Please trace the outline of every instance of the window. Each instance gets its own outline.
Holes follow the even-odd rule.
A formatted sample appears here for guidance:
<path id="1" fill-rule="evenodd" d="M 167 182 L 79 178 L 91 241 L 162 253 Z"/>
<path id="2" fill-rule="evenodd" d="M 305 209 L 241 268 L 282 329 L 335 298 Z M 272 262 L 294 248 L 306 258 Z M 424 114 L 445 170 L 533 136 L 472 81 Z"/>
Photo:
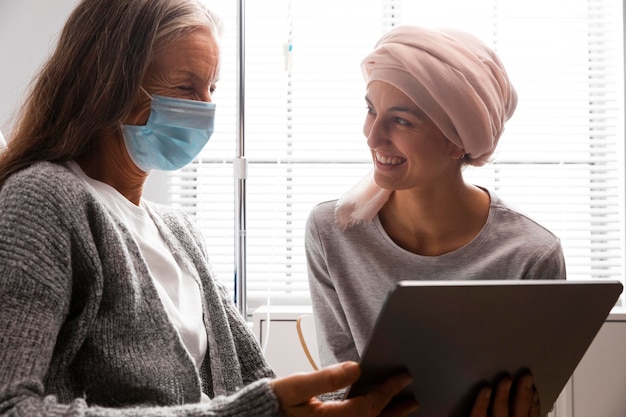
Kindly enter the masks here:
<path id="1" fill-rule="evenodd" d="M 441 0 L 434 2 L 411 0 L 277 0 L 270 2 L 248 1 L 245 6 L 245 155 L 249 163 L 245 191 L 246 215 L 246 265 L 248 312 L 262 304 L 309 304 L 304 249 L 304 226 L 309 210 L 318 202 L 339 197 L 370 169 L 369 154 L 361 130 L 365 114 L 364 85 L 358 63 L 385 30 L 402 23 L 455 27 L 474 33 L 498 51 L 521 98 L 516 113 L 507 125 L 493 163 L 466 171 L 466 179 L 487 187 L 556 233 L 562 240 L 570 279 L 624 278 L 624 147 L 622 5 L 614 0 L 529 0 L 522 2 L 498 0 Z M 196 162 L 172 175 L 167 186 L 171 202 L 187 210 L 204 229 L 217 275 L 233 289 L 235 265 L 235 182 L 233 178 L 233 160 L 236 155 L 237 0 L 207 1 L 225 20 L 222 73 L 214 99 L 217 104 L 216 132 Z"/>

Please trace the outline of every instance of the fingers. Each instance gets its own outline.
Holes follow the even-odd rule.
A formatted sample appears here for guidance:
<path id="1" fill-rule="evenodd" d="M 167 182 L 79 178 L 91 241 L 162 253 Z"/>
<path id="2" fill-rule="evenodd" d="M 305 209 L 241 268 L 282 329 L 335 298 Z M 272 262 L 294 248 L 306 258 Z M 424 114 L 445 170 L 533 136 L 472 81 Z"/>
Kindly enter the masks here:
<path id="1" fill-rule="evenodd" d="M 384 383 L 380 385 L 374 390 L 364 396 L 368 402 L 371 409 L 370 413 L 367 415 L 378 416 L 394 397 L 397 395 L 412 382 L 412 378 L 407 374 L 399 374 L 388 378 Z M 390 413 L 398 412 L 407 407 L 412 409 L 417 406 L 417 402 L 413 400 L 399 402 L 390 407 Z M 389 414 L 393 416 L 398 414 Z"/>
<path id="2" fill-rule="evenodd" d="M 541 406 L 539 394 L 535 388 L 533 386 L 533 394 L 532 401 L 530 409 L 529 417 L 541 417 Z"/>
<path id="3" fill-rule="evenodd" d="M 484 417 L 488 415 L 492 391 L 490 387 L 486 386 L 481 389 L 478 394 L 470 415 L 470 417 Z"/>
<path id="4" fill-rule="evenodd" d="M 354 362 L 346 362 L 325 368 L 315 372 L 298 374 L 273 380 L 271 384 L 274 391 L 282 406 L 291 406 L 301 404 L 308 402 L 311 398 L 323 393 L 333 392 L 339 389 L 351 384 L 357 380 L 360 374 L 360 369 L 358 364 Z"/>
<path id="5" fill-rule="evenodd" d="M 479 392 L 469 417 L 540 417 L 540 405 L 539 396 L 534 386 L 534 379 L 531 373 L 526 373 L 517 379 L 514 384 L 512 378 L 506 377 L 499 381 L 494 390 L 489 387 L 485 387 Z"/>
<path id="6" fill-rule="evenodd" d="M 285 416 L 306 416 L 369 417 L 403 417 L 417 409 L 417 402 L 411 399 L 400 401 L 388 407 L 389 402 L 407 386 L 411 383 L 412 379 L 406 374 L 401 374 L 390 377 L 383 383 L 378 385 L 367 394 L 341 401 L 335 401 L 321 402 L 315 398 L 319 394 L 332 392 L 351 384 L 357 380 L 360 374 L 359 364 L 352 362 L 347 362 L 309 373 L 298 374 L 274 380 L 271 384 L 280 404 L 281 410 Z"/>
<path id="7" fill-rule="evenodd" d="M 345 415 L 364 417 L 388 417 L 405 416 L 418 409 L 418 402 L 411 398 L 395 402 L 389 406 L 390 401 L 412 382 L 412 378 L 407 374 L 398 374 L 389 378 L 383 383 L 378 385 L 370 392 L 364 395 L 352 398 L 348 400 L 349 404 L 350 413 Z"/>
<path id="8" fill-rule="evenodd" d="M 513 382 L 510 377 L 505 377 L 498 383 L 493 394 L 492 407 L 492 417 L 509 417 L 509 399 L 511 388 Z"/>
<path id="9" fill-rule="evenodd" d="M 415 411 L 419 409 L 419 405 L 416 400 L 411 399 L 411 400 L 402 401 L 392 405 L 384 409 L 382 413 L 379 414 L 379 417 L 404 417 Z"/>
<path id="10" fill-rule="evenodd" d="M 512 408 L 510 415 L 510 417 L 528 417 L 530 414 L 531 407 L 534 403 L 533 398 L 538 398 L 534 389 L 534 381 L 533 377 L 529 372 L 520 377 L 517 381 L 513 399 Z"/>

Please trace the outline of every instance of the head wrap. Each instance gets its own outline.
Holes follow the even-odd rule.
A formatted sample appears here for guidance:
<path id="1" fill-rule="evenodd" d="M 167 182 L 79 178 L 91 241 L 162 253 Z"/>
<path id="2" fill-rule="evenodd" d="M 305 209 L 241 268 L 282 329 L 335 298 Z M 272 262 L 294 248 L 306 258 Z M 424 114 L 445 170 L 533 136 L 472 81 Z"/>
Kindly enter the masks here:
<path id="1" fill-rule="evenodd" d="M 469 157 L 470 163 L 477 166 L 484 165 L 493 153 L 504 128 L 505 122 L 512 116 L 517 104 L 517 95 L 500 60 L 494 51 L 473 35 L 455 30 L 435 30 L 412 26 L 399 26 L 383 35 L 369 54 L 362 60 L 361 67 L 367 85 L 376 80 L 389 83 L 403 92 L 430 118 L 447 139 L 463 149 Z M 352 223 L 372 219 L 388 198 L 390 191 L 377 189 L 370 174 L 339 200 L 336 213 L 340 226 L 345 227 Z M 375 201 L 370 200 L 372 195 L 376 195 Z"/>
<path id="2" fill-rule="evenodd" d="M 376 80 L 387 82 L 402 91 L 427 115 L 450 141 L 462 148 L 477 165 L 483 165 L 493 153 L 504 128 L 504 123 L 513 115 L 517 102 L 517 95 L 498 56 L 478 39 L 470 34 L 453 30 L 441 31 L 411 26 L 400 26 L 382 36 L 371 53 L 363 59 L 361 66 L 367 85 Z"/>

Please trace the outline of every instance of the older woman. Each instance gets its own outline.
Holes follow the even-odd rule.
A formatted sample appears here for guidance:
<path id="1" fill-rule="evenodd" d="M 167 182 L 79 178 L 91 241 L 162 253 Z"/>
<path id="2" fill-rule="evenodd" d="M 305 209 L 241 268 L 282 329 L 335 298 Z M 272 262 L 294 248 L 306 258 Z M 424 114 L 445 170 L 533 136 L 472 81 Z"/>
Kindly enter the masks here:
<path id="1" fill-rule="evenodd" d="M 187 416 L 378 415 L 390 399 L 411 380 L 407 375 L 397 375 L 368 396 L 338 403 L 321 403 L 314 396 L 349 385 L 359 376 L 358 364 L 348 363 L 308 375 L 275 379 L 248 327 L 234 307 L 226 290 L 214 279 L 202 235 L 181 212 L 142 200 L 142 190 L 149 171 L 179 169 L 197 156 L 212 134 L 215 107 L 211 97 L 219 76 L 219 20 L 197 0 L 85 0 L 79 3 L 67 22 L 56 49 L 37 78 L 0 162 L 0 415 Z M 403 416 L 417 405 L 410 400 L 388 414 Z"/>
<path id="2" fill-rule="evenodd" d="M 362 69 L 367 85 L 365 100 L 368 109 L 363 129 L 374 165 L 370 174 L 338 200 L 320 203 L 311 212 L 306 229 L 306 250 L 311 291 L 322 364 L 359 359 L 385 297 L 395 281 L 403 279 L 428 280 L 473 279 L 565 279 L 566 270 L 560 240 L 548 230 L 505 204 L 494 192 L 465 181 L 461 170 L 468 164 L 480 166 L 488 162 L 517 103 L 517 95 L 498 56 L 474 36 L 458 31 L 442 31 L 410 26 L 400 26 L 383 35 L 373 50 L 362 60 Z"/>

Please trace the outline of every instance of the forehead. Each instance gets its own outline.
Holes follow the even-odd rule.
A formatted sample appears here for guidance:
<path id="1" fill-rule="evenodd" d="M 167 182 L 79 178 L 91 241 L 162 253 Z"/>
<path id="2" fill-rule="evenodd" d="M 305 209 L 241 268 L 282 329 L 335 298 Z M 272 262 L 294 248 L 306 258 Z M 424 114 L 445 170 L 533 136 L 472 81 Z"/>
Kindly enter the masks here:
<path id="1" fill-rule="evenodd" d="M 413 101 L 401 90 L 389 82 L 378 80 L 374 80 L 368 84 L 366 95 L 367 99 L 371 101 L 386 102 L 395 102 L 407 106 L 417 107 Z"/>
<path id="2" fill-rule="evenodd" d="M 169 42 L 163 47 L 156 51 L 148 70 L 148 75 L 157 76 L 191 76 L 204 79 L 212 82 L 216 80 L 219 70 L 219 65 L 220 53 L 218 40 L 212 32 L 207 28 L 202 27 L 181 36 Z"/>

